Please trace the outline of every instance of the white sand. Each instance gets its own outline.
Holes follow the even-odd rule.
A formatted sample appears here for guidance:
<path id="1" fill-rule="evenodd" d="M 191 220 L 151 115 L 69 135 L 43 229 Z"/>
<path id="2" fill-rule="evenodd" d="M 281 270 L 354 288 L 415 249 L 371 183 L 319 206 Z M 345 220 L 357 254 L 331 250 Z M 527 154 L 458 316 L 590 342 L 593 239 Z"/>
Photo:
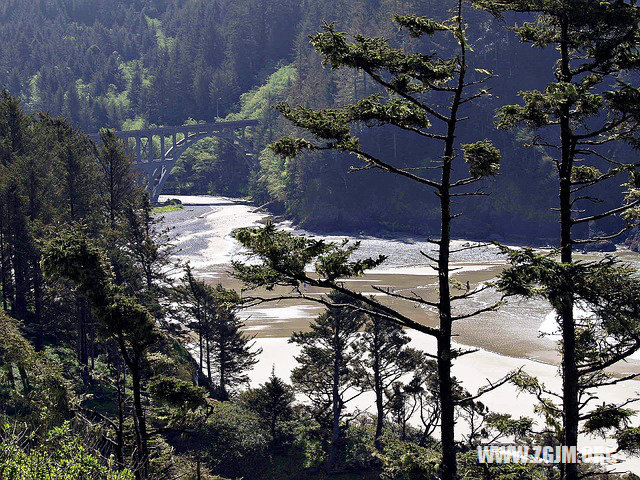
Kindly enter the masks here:
<path id="1" fill-rule="evenodd" d="M 453 373 L 462 383 L 467 390 L 473 393 L 491 381 L 498 380 L 508 373 L 521 367 L 529 374 L 535 376 L 552 389 L 559 391 L 561 384 L 557 367 L 533 361 L 508 357 L 481 350 L 475 353 L 463 356 L 455 362 Z M 257 345 L 263 349 L 258 362 L 251 374 L 251 385 L 256 386 L 266 381 L 273 370 L 277 376 L 287 380 L 296 364 L 294 357 L 299 353 L 299 347 L 291 344 L 284 338 L 260 338 L 255 340 Z M 505 385 L 483 396 L 481 400 L 494 412 L 509 413 L 515 417 L 528 416 L 541 420 L 533 413 L 535 399 L 527 394 L 519 394 L 513 385 Z M 640 390 L 640 381 L 631 381 L 623 384 L 602 388 L 599 392 L 599 402 L 618 402 L 627 398 L 637 397 Z M 410 330 L 411 346 L 434 354 L 436 347 L 432 337 Z M 626 459 L 614 467 L 618 471 L 629 471 L 640 474 L 640 458 Z M 581 445 L 603 446 L 615 447 L 615 442 L 598 438 L 582 436 L 580 440 Z M 349 408 L 370 411 L 372 406 L 372 395 L 362 395 Z M 458 425 L 458 436 L 466 430 L 463 424 Z"/>
<path id="2" fill-rule="evenodd" d="M 172 198 L 180 200 L 185 206 L 192 205 L 203 207 L 209 206 L 209 210 L 199 216 L 184 221 L 183 227 L 194 226 L 190 233 L 183 233 L 174 240 L 178 251 L 182 246 L 197 242 L 202 243 L 202 247 L 190 254 L 181 251 L 178 256 L 182 261 L 189 262 L 193 268 L 200 271 L 229 264 L 231 260 L 240 250 L 238 243 L 232 238 L 231 233 L 236 229 L 258 225 L 260 221 L 267 217 L 266 213 L 256 211 L 255 207 L 238 202 L 237 200 L 214 196 L 160 196 L 159 201 L 165 201 Z"/>
<path id="3" fill-rule="evenodd" d="M 322 306 L 310 305 L 302 305 L 297 305 L 278 307 L 256 308 L 249 308 L 238 313 L 238 316 L 244 320 L 263 321 L 267 319 L 271 322 L 281 320 L 287 320 L 305 318 L 315 318 L 325 309 Z"/>
<path id="4" fill-rule="evenodd" d="M 203 276 L 217 277 L 221 268 L 225 268 L 240 251 L 238 244 L 230 237 L 234 229 L 257 225 L 266 215 L 253 207 L 224 197 L 198 196 L 161 196 L 160 201 L 176 197 L 186 205 L 193 205 L 205 211 L 198 216 L 181 220 L 182 233 L 175 241 L 177 248 L 190 247 L 188 255 L 185 250 L 179 254 L 180 259 L 187 261 Z M 508 357 L 482 350 L 476 353 L 464 356 L 455 363 L 454 374 L 460 379 L 467 390 L 473 392 L 487 383 L 487 379 L 496 380 L 513 370 L 522 367 L 530 374 L 536 376 L 548 386 L 558 391 L 560 387 L 558 367 L 533 361 Z M 287 338 L 256 338 L 256 344 L 264 349 L 251 375 L 252 386 L 263 383 L 269 376 L 273 368 L 278 376 L 288 380 L 295 365 L 294 357 L 298 351 L 297 347 L 288 343 Z M 373 273 L 435 276 L 435 271 L 427 265 L 416 265 L 425 260 L 414 253 L 408 255 L 405 243 L 392 240 L 364 237 L 363 246 L 375 253 L 391 250 L 403 266 L 382 266 Z M 534 398 L 524 394 L 518 395 L 514 387 L 507 385 L 484 396 L 481 400 L 493 410 L 518 416 L 533 416 Z M 274 319 L 269 323 L 275 326 L 290 319 L 314 317 L 321 310 L 311 310 L 308 305 L 256 309 L 246 314 L 253 315 L 253 320 L 263 317 Z M 601 389 L 599 402 L 620 402 L 628 398 L 637 397 L 640 389 L 640 382 L 629 382 Z M 456 274 L 489 269 L 496 265 L 495 254 L 483 257 L 480 251 L 473 250 L 465 260 L 454 266 L 463 268 L 452 273 Z M 430 337 L 411 331 L 412 345 L 434 354 L 436 344 Z M 640 460 L 632 459 L 618 465 L 617 470 L 640 473 Z M 555 317 L 552 313 L 543 320 L 540 331 L 553 335 L 555 328 Z M 351 406 L 362 410 L 368 409 L 373 401 L 370 395 L 363 395 Z M 266 329 L 270 325 L 255 325 L 250 318 L 247 322 L 247 330 L 255 332 Z M 581 445 L 602 445 L 603 439 L 581 438 Z M 417 250 L 428 245 L 418 243 L 411 245 L 411 250 Z M 335 236 L 324 239 L 338 241 L 345 237 Z M 462 246 L 467 246 L 469 242 L 455 241 Z M 463 431 L 463 425 L 459 425 L 459 432 Z"/>

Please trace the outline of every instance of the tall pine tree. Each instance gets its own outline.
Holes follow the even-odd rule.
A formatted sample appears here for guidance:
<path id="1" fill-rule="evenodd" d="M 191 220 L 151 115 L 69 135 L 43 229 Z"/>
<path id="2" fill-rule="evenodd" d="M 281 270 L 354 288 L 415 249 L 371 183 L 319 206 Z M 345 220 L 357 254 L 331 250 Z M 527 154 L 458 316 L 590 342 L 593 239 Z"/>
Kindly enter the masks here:
<path id="1" fill-rule="evenodd" d="M 637 214 L 640 197 L 635 166 L 612 154 L 617 142 L 627 141 L 636 147 L 640 113 L 640 90 L 631 83 L 640 65 L 637 47 L 640 40 L 640 9 L 634 2 L 574 0 L 475 0 L 475 4 L 500 17 L 506 12 L 523 13 L 527 20 L 510 27 L 522 41 L 549 52 L 555 52 L 556 62 L 551 73 L 555 77 L 544 89 L 521 92 L 523 103 L 503 106 L 498 113 L 498 125 L 503 128 L 524 127 L 531 130 L 530 145 L 544 151 L 556 166 L 560 229 L 558 239 L 560 258 L 558 262 L 531 253 L 512 253 L 513 268 L 503 277 L 506 291 L 528 295 L 542 294 L 555 309 L 561 334 L 562 375 L 561 440 L 565 446 L 577 446 L 580 421 L 594 419 L 598 414 L 583 412 L 589 389 L 606 383 L 604 369 L 622 360 L 640 348 L 635 321 L 627 312 L 635 309 L 638 301 L 635 282 L 624 269 L 607 261 L 586 266 L 573 257 L 575 246 L 614 238 L 628 228 L 622 220 L 619 230 L 600 235 L 589 234 L 579 228 L 616 215 L 630 219 Z M 622 204 L 598 210 L 589 205 L 600 203 L 597 187 L 601 184 L 610 189 L 611 179 L 630 172 L 630 179 L 625 185 L 628 194 Z M 563 478 L 575 480 L 579 477 L 577 462 L 566 465 Z M 590 309 L 585 319 L 576 314 L 579 307 Z M 596 340 L 602 335 L 611 337 L 611 346 Z M 621 294 L 616 305 L 612 290 L 619 289 Z M 608 426 L 614 428 L 621 419 L 610 420 Z M 605 300 L 611 311 L 604 312 L 601 308 Z"/>
<path id="2" fill-rule="evenodd" d="M 470 144 L 460 144 L 458 126 L 465 119 L 463 109 L 489 94 L 482 84 L 493 75 L 485 69 L 472 69 L 468 64 L 469 46 L 463 16 L 463 1 L 452 2 L 452 18 L 442 21 L 412 15 L 394 16 L 395 22 L 413 38 L 424 39 L 441 35 L 438 40 L 452 45 L 426 53 L 410 53 L 404 48 L 394 48 L 386 38 L 354 35 L 352 41 L 328 23 L 322 32 L 311 37 L 312 46 L 322 55 L 323 63 L 335 69 L 346 69 L 364 72 L 381 91 L 342 107 L 315 110 L 304 106 L 279 105 L 278 110 L 294 125 L 311 133 L 312 139 L 286 137 L 272 145 L 273 151 L 287 159 L 306 152 L 330 150 L 354 155 L 360 163 L 352 167 L 352 171 L 375 169 L 396 175 L 423 186 L 425 191 L 437 196 L 440 208 L 440 229 L 438 238 L 429 240 L 437 252 L 423 252 L 438 274 L 438 301 L 432 301 L 417 295 L 383 292 L 400 300 L 437 309 L 440 323 L 434 328 L 344 287 L 337 279 L 343 276 L 361 274 L 363 270 L 379 264 L 383 259 L 355 262 L 348 261 L 353 248 L 290 238 L 274 233 L 270 226 L 262 230 L 250 229 L 235 234 L 241 243 L 263 260 L 264 270 L 236 265 L 239 277 L 251 284 L 272 285 L 279 282 L 299 286 L 302 281 L 320 287 L 337 290 L 363 302 L 369 308 L 404 327 L 413 328 L 436 338 L 441 423 L 442 479 L 449 480 L 456 478 L 455 401 L 453 393 L 452 362 L 461 353 L 452 347 L 453 322 L 496 309 L 500 302 L 477 311 L 455 309 L 455 304 L 477 293 L 477 289 L 458 290 L 452 286 L 450 264 L 452 249 L 452 221 L 461 214 L 454 211 L 452 203 L 457 197 L 479 194 L 469 187 L 498 171 L 501 154 L 489 140 L 483 139 Z M 394 127 L 414 135 L 416 142 L 438 142 L 442 155 L 430 165 L 419 163 L 406 165 L 404 159 L 383 158 L 355 135 L 362 126 L 371 127 Z M 304 267 L 313 261 L 321 278 L 314 278 L 304 272 Z M 438 171 L 439 179 L 422 172 Z"/>

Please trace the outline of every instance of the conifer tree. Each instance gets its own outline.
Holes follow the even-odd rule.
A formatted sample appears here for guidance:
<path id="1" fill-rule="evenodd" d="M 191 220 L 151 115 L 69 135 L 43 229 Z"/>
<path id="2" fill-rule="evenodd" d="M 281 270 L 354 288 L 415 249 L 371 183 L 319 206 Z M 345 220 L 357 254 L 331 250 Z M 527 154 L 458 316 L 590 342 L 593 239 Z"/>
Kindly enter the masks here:
<path id="1" fill-rule="evenodd" d="M 131 374 L 133 396 L 136 437 L 136 478 L 146 478 L 149 472 L 149 453 L 147 424 L 143 400 L 144 363 L 147 350 L 157 341 L 158 336 L 153 319 L 147 309 L 125 293 L 123 287 L 116 284 L 114 276 L 104 251 L 96 246 L 78 229 L 69 229 L 58 234 L 47 242 L 42 262 L 44 271 L 47 276 L 68 279 L 76 285 L 80 293 L 88 299 L 100 324 L 101 333 L 105 338 L 115 340 L 119 348 L 119 352 Z"/>
<path id="2" fill-rule="evenodd" d="M 580 420 L 588 422 L 600 414 L 583 412 L 591 388 L 614 381 L 605 379 L 604 369 L 624 359 L 640 348 L 637 322 L 626 312 L 637 309 L 636 284 L 624 267 L 614 265 L 608 260 L 587 265 L 573 259 L 575 246 L 611 239 L 627 230 L 636 216 L 640 199 L 636 166 L 612 154 L 614 144 L 626 141 L 637 147 L 640 116 L 640 90 L 630 82 L 640 63 L 637 47 L 640 40 L 640 9 L 634 2 L 573 0 L 475 0 L 474 4 L 500 17 L 506 12 L 526 14 L 527 20 L 511 28 L 521 40 L 548 52 L 554 46 L 556 61 L 552 72 L 555 77 L 544 89 L 521 92 L 523 103 L 503 106 L 498 113 L 498 126 L 502 128 L 524 127 L 531 130 L 530 145 L 543 151 L 556 165 L 560 229 L 559 236 L 559 262 L 527 252 L 511 254 L 513 266 L 505 275 L 503 285 L 506 291 L 528 295 L 540 295 L 549 300 L 555 310 L 562 337 L 562 406 L 553 414 L 561 416 L 561 441 L 564 446 L 577 446 Z M 626 174 L 630 178 L 625 184 L 627 195 L 621 205 L 598 209 L 589 205 L 601 203 L 597 188 L 601 183 L 610 189 L 611 180 Z M 579 228 L 613 216 L 624 217 L 620 230 L 600 235 L 589 235 Z M 578 464 L 567 464 L 563 478 L 574 480 L 578 478 Z M 587 318 L 580 318 L 576 313 L 580 307 L 589 309 Z M 609 428 L 622 423 L 617 416 L 610 419 Z M 619 303 L 615 303 L 613 291 L 620 287 Z M 604 312 L 600 302 L 605 302 L 611 310 Z M 597 340 L 602 340 L 611 336 L 612 345 Z M 612 406 L 604 408 L 610 413 Z"/>
<path id="3" fill-rule="evenodd" d="M 134 116 L 141 113 L 142 107 L 144 90 L 143 77 L 143 71 L 139 61 L 134 68 L 129 87 L 128 96 L 131 108 L 131 112 Z"/>
<path id="4" fill-rule="evenodd" d="M 414 372 L 423 359 L 419 351 L 406 347 L 410 340 L 401 326 L 386 319 L 374 316 L 367 321 L 361 338 L 357 340 L 355 348 L 362 354 L 359 367 L 360 387 L 375 393 L 376 419 L 376 429 L 375 433 L 376 445 L 380 448 L 379 440 L 383 431 L 384 421 L 389 408 L 388 404 L 392 399 L 392 392 L 395 384 L 399 384 L 402 377 Z"/>
<path id="5" fill-rule="evenodd" d="M 244 324 L 237 314 L 240 297 L 234 290 L 224 289 L 220 284 L 209 290 L 210 300 L 208 321 L 206 325 L 207 351 L 207 362 L 211 362 L 214 367 L 218 377 L 217 388 L 217 395 L 222 400 L 228 400 L 233 390 L 238 386 L 247 384 L 249 379 L 247 373 L 258 362 L 257 358 L 262 350 L 255 347 L 255 342 L 241 330 Z"/>
<path id="6" fill-rule="evenodd" d="M 355 342 L 359 331 L 366 319 L 365 315 L 356 310 L 336 307 L 330 307 L 327 311 L 319 316 L 311 323 L 309 332 L 296 332 L 289 341 L 301 347 L 301 353 L 295 358 L 300 365 L 292 371 L 292 381 L 294 386 L 311 400 L 316 416 L 322 426 L 327 418 L 326 427 L 331 430 L 325 467 L 328 472 L 332 472 L 339 458 L 344 438 L 344 428 L 343 421 L 346 415 L 345 408 L 347 403 L 359 395 L 358 361 L 361 354 L 356 347 Z M 353 302 L 347 295 L 332 292 L 330 298 L 334 304 Z"/>
<path id="7" fill-rule="evenodd" d="M 140 190 L 134 190 L 134 197 L 125 212 L 125 249 L 132 261 L 133 266 L 138 272 L 142 272 L 143 282 L 142 290 L 150 297 L 157 296 L 161 291 L 160 286 L 165 280 L 164 271 L 169 264 L 172 251 L 167 230 L 159 228 L 160 219 L 153 215 L 153 207 L 148 194 Z"/>
<path id="8" fill-rule="evenodd" d="M 200 373 L 205 363 L 205 352 L 211 352 L 208 343 L 207 328 L 209 315 L 211 310 L 209 307 L 210 295 L 210 291 L 207 286 L 203 281 L 196 279 L 192 272 L 190 265 L 187 264 L 185 268 L 185 275 L 181 286 L 177 287 L 177 292 L 182 301 L 186 302 L 189 319 L 194 321 L 187 321 L 187 326 L 198 335 L 199 369 Z M 206 362 L 207 368 L 207 377 L 210 384 L 212 380 L 210 360 L 208 358 Z"/>
<path id="9" fill-rule="evenodd" d="M 295 400 L 295 392 L 291 385 L 290 386 L 272 372 L 268 380 L 257 388 L 251 389 L 244 394 L 242 401 L 249 409 L 257 413 L 269 430 L 272 446 L 277 447 L 283 435 L 283 424 L 292 419 L 294 415 L 293 404 Z"/>
<path id="10" fill-rule="evenodd" d="M 135 188 L 135 178 L 131 160 L 126 154 L 122 142 L 112 131 L 102 129 L 100 133 L 101 145 L 98 152 L 100 190 L 103 194 L 105 211 L 109 227 L 113 230 L 117 230 L 116 220 L 124 215 Z"/>
<path id="11" fill-rule="evenodd" d="M 20 179 L 14 173 L 17 160 L 27 152 L 29 143 L 26 130 L 31 121 L 20 108 L 18 101 L 4 89 L 0 94 L 0 133 L 4 139 L 0 145 L 0 164 L 3 172 L 0 178 L 1 205 L 3 237 L 3 297 L 8 305 L 12 316 L 20 320 L 25 320 L 27 313 L 29 238 L 24 205 L 20 193 Z"/>
<path id="12" fill-rule="evenodd" d="M 469 46 L 463 16 L 463 1 L 453 2 L 453 17 L 445 22 L 413 15 L 394 15 L 395 22 L 413 38 L 427 38 L 441 35 L 455 47 L 427 53 L 409 53 L 405 48 L 393 48 L 385 38 L 354 35 L 352 41 L 330 24 L 325 25 L 322 32 L 311 37 L 312 46 L 322 55 L 324 64 L 334 69 L 349 69 L 365 73 L 382 91 L 341 107 L 315 110 L 304 106 L 281 105 L 276 108 L 295 126 L 311 133 L 312 139 L 286 137 L 272 145 L 272 151 L 288 159 L 306 152 L 331 150 L 351 154 L 360 161 L 351 171 L 375 169 L 393 174 L 419 184 L 437 196 L 440 206 L 440 236 L 429 240 L 438 253 L 422 252 L 438 272 L 438 300 L 434 302 L 417 294 L 383 293 L 417 305 L 438 309 L 439 325 L 433 328 L 346 288 L 337 279 L 345 276 L 362 274 L 363 270 L 378 265 L 384 258 L 350 263 L 349 256 L 357 246 L 348 247 L 328 244 L 279 234 L 271 227 L 239 231 L 235 238 L 264 261 L 262 267 L 236 265 L 238 276 L 252 285 L 284 284 L 299 287 L 302 282 L 319 287 L 333 289 L 351 296 L 382 316 L 403 326 L 413 328 L 437 339 L 437 359 L 441 418 L 442 478 L 448 480 L 456 478 L 455 410 L 454 385 L 451 373 L 452 361 L 461 354 L 451 346 L 453 322 L 496 309 L 500 302 L 477 311 L 462 311 L 454 304 L 477 293 L 477 288 L 455 292 L 450 276 L 451 239 L 452 221 L 461 214 L 454 212 L 452 202 L 458 197 L 479 194 L 469 186 L 497 173 L 501 156 L 497 148 L 486 138 L 466 145 L 457 142 L 459 123 L 464 119 L 463 108 L 489 94 L 482 84 L 493 75 L 485 69 L 472 69 L 468 64 Z M 355 134 L 360 126 L 375 127 L 394 127 L 415 135 L 416 141 L 438 142 L 442 156 L 432 165 L 406 165 L 399 160 L 382 158 L 368 148 Z M 315 263 L 319 279 L 306 274 L 304 268 L 308 263 Z M 434 169 L 439 173 L 439 179 L 422 173 Z M 451 51 L 455 52 L 452 57 L 445 56 Z M 455 172 L 469 172 L 461 176 Z"/>

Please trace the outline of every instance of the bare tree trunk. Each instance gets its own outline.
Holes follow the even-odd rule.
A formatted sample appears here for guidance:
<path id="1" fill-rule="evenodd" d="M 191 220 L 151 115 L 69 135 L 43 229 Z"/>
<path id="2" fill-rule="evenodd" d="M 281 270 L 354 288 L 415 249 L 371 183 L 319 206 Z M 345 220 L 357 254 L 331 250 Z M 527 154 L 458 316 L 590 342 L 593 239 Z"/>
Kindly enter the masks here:
<path id="1" fill-rule="evenodd" d="M 23 366 L 19 365 L 18 366 L 18 370 L 23 388 L 24 394 L 28 393 L 32 390 L 31 389 L 27 373 Z"/>
<path id="2" fill-rule="evenodd" d="M 374 344 L 373 353 L 374 356 L 373 361 L 374 387 L 376 401 L 376 421 L 375 446 L 379 451 L 382 447 L 380 441 L 382 434 L 384 423 L 384 406 L 383 397 L 384 393 L 381 376 L 381 367 L 379 338 L 380 330 L 379 320 L 374 319 L 373 332 L 374 337 L 373 340 Z"/>
<path id="3" fill-rule="evenodd" d="M 210 384 L 212 380 L 211 363 L 211 358 L 210 360 L 211 354 L 211 349 L 210 342 L 208 338 L 206 338 L 206 352 L 207 372 L 207 377 L 209 381 Z"/>
<path id="4" fill-rule="evenodd" d="M 146 420 L 142 403 L 142 395 L 141 378 L 139 370 L 139 361 L 138 366 L 132 370 L 132 382 L 134 401 L 134 409 L 137 427 L 137 440 L 139 452 L 136 473 L 136 477 L 143 479 L 148 477 L 149 461 L 149 455 L 147 441 L 147 437 Z"/>
<path id="5" fill-rule="evenodd" d="M 457 114 L 464 86 L 466 67 L 466 50 L 462 44 L 462 53 L 460 59 L 460 72 L 457 86 L 452 104 L 444 148 L 441 187 L 438 194 L 440 200 L 441 220 L 441 234 L 438 247 L 439 319 L 439 333 L 437 341 L 437 362 L 439 389 L 439 399 L 441 411 L 441 425 L 442 465 L 441 470 L 442 480 L 454 480 L 457 475 L 457 468 L 455 438 L 455 407 L 453 395 L 453 385 L 451 374 L 452 353 L 451 349 L 452 317 L 449 271 L 452 214 L 451 209 L 451 175 L 454 152 L 455 133 L 457 124 Z M 461 19 L 461 3 L 458 2 L 458 18 Z M 458 28 L 462 30 L 461 23 Z"/>
<path id="6" fill-rule="evenodd" d="M 221 341 L 220 350 L 220 366 L 219 389 L 219 393 L 220 399 L 224 401 L 228 400 L 229 396 L 226 387 L 226 352 L 225 347 Z"/>
<path id="7" fill-rule="evenodd" d="M 8 298 L 10 294 L 10 290 L 8 278 L 8 272 L 7 257 L 5 248 L 4 217 L 4 210 L 0 207 L 0 287 L 2 290 L 2 306 L 4 311 L 8 311 Z"/>
<path id="8" fill-rule="evenodd" d="M 136 456 L 135 475 L 137 479 L 147 479 L 149 471 L 149 453 L 147 441 L 147 436 L 146 420 L 142 402 L 142 380 L 141 376 L 142 352 L 138 351 L 134 351 L 130 354 L 127 349 L 123 334 L 119 333 L 117 339 L 121 355 L 125 363 L 131 372 L 134 406 L 134 422 L 136 429 Z"/>
<path id="9" fill-rule="evenodd" d="M 116 380 L 118 413 L 118 419 L 116 433 L 116 458 L 120 468 L 124 468 L 124 420 L 125 416 L 124 407 L 124 397 L 123 386 L 121 376 L 121 367 L 119 359 L 116 366 L 117 372 Z"/>
<path id="10" fill-rule="evenodd" d="M 578 440 L 579 414 L 578 387 L 578 372 L 576 354 L 576 340 L 574 310 L 574 299 L 571 292 L 567 290 L 562 299 L 559 314 L 562 322 L 563 354 L 562 366 L 563 380 L 563 398 L 564 442 L 565 446 L 577 446 Z M 570 106 L 566 103 L 561 106 L 560 124 L 561 134 L 561 145 L 560 190 L 559 194 L 560 206 L 561 240 L 561 262 L 566 263 L 572 263 L 572 238 L 571 177 L 575 145 L 570 123 Z M 567 20 L 561 23 L 561 54 L 560 71 L 563 81 L 570 81 L 571 75 L 569 64 L 569 44 Z M 578 468 L 576 463 L 566 464 L 565 480 L 578 480 Z"/>
<path id="11" fill-rule="evenodd" d="M 341 409 L 339 388 L 340 376 L 340 370 L 341 368 L 338 347 L 339 342 L 338 335 L 338 329 L 334 327 L 334 358 L 333 373 L 332 396 L 332 431 L 326 467 L 327 472 L 332 472 L 337 461 L 338 451 L 338 444 L 340 437 L 340 421 Z"/>
<path id="12" fill-rule="evenodd" d="M 37 255 L 35 251 L 31 251 L 31 266 L 33 286 L 34 311 L 35 315 L 34 321 L 36 325 L 40 325 L 42 320 L 43 291 L 42 286 L 42 274 L 39 262 L 39 255 Z M 35 346 L 39 350 L 43 348 L 42 330 L 38 328 L 39 333 L 35 336 L 36 340 Z"/>
<path id="13" fill-rule="evenodd" d="M 203 327 L 205 330 L 205 343 L 206 351 L 207 373 L 207 377 L 210 385 L 212 380 L 211 363 L 211 349 L 210 334 L 210 330 L 207 317 L 207 305 L 205 302 L 205 307 L 203 313 L 204 319 L 203 323 Z"/>
<path id="14" fill-rule="evenodd" d="M 11 363 L 7 363 L 6 366 L 6 370 L 7 378 L 9 382 L 9 384 L 12 390 L 15 390 L 16 386 L 15 385 L 15 379 L 13 371 L 13 366 Z"/>
<path id="15" fill-rule="evenodd" d="M 198 324 L 199 353 L 199 365 L 198 378 L 203 370 L 204 356 L 203 331 L 203 323 L 201 317 L 201 308 L 199 300 L 197 300 L 196 309 L 196 313 Z"/>
<path id="16" fill-rule="evenodd" d="M 78 361 L 81 367 L 83 384 L 86 387 L 89 381 L 88 362 L 87 331 L 86 332 L 87 323 L 86 319 L 87 315 L 87 308 L 84 300 L 79 296 L 77 296 L 76 301 L 77 327 L 77 351 Z"/>

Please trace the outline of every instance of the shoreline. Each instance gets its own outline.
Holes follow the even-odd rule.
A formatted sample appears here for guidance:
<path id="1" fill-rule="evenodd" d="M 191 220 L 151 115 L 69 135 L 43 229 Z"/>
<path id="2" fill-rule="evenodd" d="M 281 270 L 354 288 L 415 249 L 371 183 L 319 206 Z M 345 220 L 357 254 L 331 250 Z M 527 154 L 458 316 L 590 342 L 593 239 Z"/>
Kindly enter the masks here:
<path id="1" fill-rule="evenodd" d="M 457 358 L 453 372 L 470 392 L 487 383 L 485 379 L 496 380 L 515 368 L 524 365 L 526 370 L 557 391 L 559 362 L 555 343 L 549 337 L 540 337 L 540 331 L 549 313 L 549 306 L 542 302 L 514 300 L 498 311 L 470 320 L 460 320 L 454 328 L 454 343 L 459 347 L 479 351 Z M 220 283 L 226 288 L 240 289 L 240 283 L 228 275 L 230 260 L 243 253 L 230 235 L 236 228 L 259 225 L 269 218 L 249 203 L 222 197 L 205 197 L 179 211 L 167 214 L 165 218 L 172 216 L 181 258 L 198 260 L 193 272 L 209 283 Z M 250 375 L 252 385 L 263 383 L 274 366 L 277 374 L 288 380 L 290 371 L 295 365 L 294 352 L 287 340 L 293 331 L 304 330 L 323 307 L 300 300 L 272 302 L 242 311 L 247 331 L 263 349 L 255 369 Z M 371 289 L 371 285 L 393 288 L 397 291 L 418 291 L 427 298 L 435 293 L 436 272 L 425 265 L 419 251 L 425 245 L 414 240 L 385 239 L 373 237 L 350 238 L 355 241 L 362 240 L 360 255 L 391 250 L 395 262 L 368 273 L 361 278 L 345 280 L 350 287 L 367 294 L 373 294 L 416 318 L 415 307 L 397 305 L 398 300 Z M 452 275 L 462 282 L 469 281 L 472 288 L 495 277 L 506 264 L 488 248 L 483 251 L 473 250 L 473 255 L 460 255 L 452 264 L 465 267 Z M 504 386 L 482 401 L 498 412 L 536 417 L 533 413 L 533 399 L 517 396 L 513 386 Z M 632 381 L 602 389 L 603 398 L 621 399 L 639 395 L 640 381 Z M 425 335 L 409 330 L 413 345 L 426 351 L 434 351 L 433 340 Z M 492 301 L 490 290 L 485 290 L 466 307 L 474 308 Z M 640 361 L 621 364 L 618 374 L 627 372 L 640 373 Z M 428 309 L 420 309 L 419 316 L 423 323 L 437 322 L 437 316 Z M 630 459 L 619 466 L 640 472 L 640 460 Z M 284 228 L 299 233 L 285 223 Z M 329 241 L 345 238 L 341 237 L 325 238 Z M 319 236 L 314 232 L 301 232 L 308 235 Z M 307 294 L 320 293 L 308 288 Z M 594 440 L 585 438 L 583 443 L 588 444 Z"/>
<path id="2" fill-rule="evenodd" d="M 314 235 L 328 237 L 376 238 L 386 240 L 413 242 L 419 241 L 433 234 L 435 232 L 412 232 L 405 230 L 372 229 L 363 227 L 344 230 L 340 229 L 328 228 L 313 224 L 307 225 L 296 223 L 285 215 L 271 210 L 268 204 L 256 206 L 250 199 L 204 194 L 187 195 L 177 194 L 164 194 L 160 196 L 163 200 L 188 198 L 189 200 L 181 202 L 185 207 L 190 206 L 207 205 L 203 203 L 198 203 L 197 198 L 220 198 L 253 207 L 252 213 L 260 213 L 275 223 L 284 224 L 289 224 L 293 231 L 313 232 Z M 495 238 L 487 238 L 473 234 L 465 236 L 453 236 L 451 240 L 478 243 L 490 243 L 494 241 L 510 245 L 525 245 L 530 248 L 541 249 L 552 249 L 555 237 L 542 237 L 537 239 L 532 243 L 527 243 L 532 239 L 531 235 L 524 233 L 522 234 L 500 235 L 489 235 Z"/>
<path id="3" fill-rule="evenodd" d="M 178 197 L 186 208 L 164 215 L 175 220 L 177 246 L 183 247 L 178 256 L 191 262 L 194 272 L 209 283 L 222 283 L 224 287 L 240 290 L 241 285 L 228 275 L 230 259 L 242 255 L 239 247 L 231 237 L 231 232 L 239 227 L 257 225 L 271 218 L 265 214 L 256 212 L 257 208 L 245 200 L 226 197 Z M 474 319 L 460 320 L 454 327 L 455 340 L 461 344 L 513 358 L 520 358 L 552 365 L 559 365 L 555 342 L 549 337 L 540 335 L 551 308 L 543 302 L 514 299 L 496 312 L 491 312 Z M 382 239 L 375 237 L 349 238 L 362 243 L 358 256 L 371 256 L 392 248 L 393 260 L 357 279 L 350 279 L 346 283 L 356 290 L 375 296 L 414 317 L 417 313 L 412 305 L 405 305 L 367 287 L 372 285 L 389 287 L 399 291 L 415 291 L 427 297 L 434 294 L 435 271 L 424 264 L 424 259 L 418 251 L 429 246 L 413 240 Z M 293 331 L 304 330 L 308 323 L 321 309 L 310 308 L 308 302 L 292 300 L 288 302 L 263 304 L 259 308 L 246 311 L 254 317 L 247 322 L 248 330 L 259 337 L 289 337 Z M 469 281 L 473 287 L 492 279 L 507 264 L 496 256 L 494 246 L 483 249 L 471 250 L 471 254 L 455 259 L 452 266 L 461 266 L 462 270 L 451 272 L 462 282 Z M 475 297 L 468 308 L 491 304 L 496 298 L 488 290 Z M 640 373 L 640 361 L 618 365 L 613 371 L 618 374 Z M 435 325 L 437 319 L 433 312 L 423 308 L 418 316 L 423 323 Z M 345 237 L 328 237 L 327 241 L 338 241 Z M 314 232 L 299 232 L 308 235 L 319 236 Z M 292 226 L 284 224 L 283 228 L 292 231 Z M 455 240 L 464 243 L 472 242 Z"/>

